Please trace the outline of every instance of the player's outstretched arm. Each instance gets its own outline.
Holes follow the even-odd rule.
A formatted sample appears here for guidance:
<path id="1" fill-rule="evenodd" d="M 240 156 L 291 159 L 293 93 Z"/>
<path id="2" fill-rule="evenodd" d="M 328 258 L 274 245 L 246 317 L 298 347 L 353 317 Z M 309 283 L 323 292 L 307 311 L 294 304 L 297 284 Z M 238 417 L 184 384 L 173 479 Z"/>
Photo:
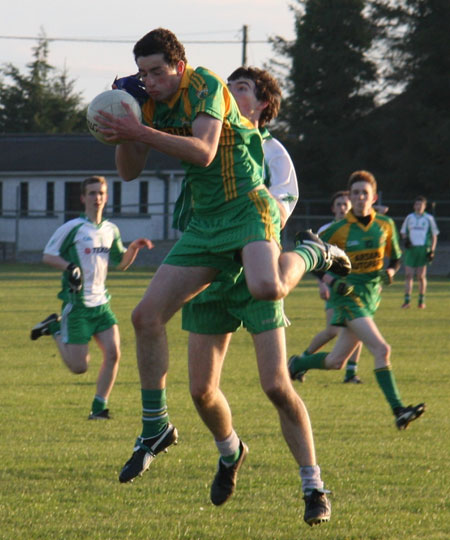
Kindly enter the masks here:
<path id="1" fill-rule="evenodd" d="M 126 270 L 134 261 L 139 251 L 144 248 L 151 249 L 154 247 L 153 243 L 149 239 L 145 238 L 140 238 L 131 242 L 123 256 L 122 260 L 117 267 L 120 270 Z"/>

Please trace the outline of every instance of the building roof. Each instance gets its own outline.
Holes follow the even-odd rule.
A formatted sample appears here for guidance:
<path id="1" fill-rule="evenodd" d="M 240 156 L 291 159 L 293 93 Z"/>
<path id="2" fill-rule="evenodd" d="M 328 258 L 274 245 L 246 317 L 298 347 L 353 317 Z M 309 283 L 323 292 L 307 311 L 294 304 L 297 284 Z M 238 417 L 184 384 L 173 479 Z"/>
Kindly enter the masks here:
<path id="1" fill-rule="evenodd" d="M 0 172 L 70 171 L 98 171 L 115 169 L 114 154 L 114 147 L 102 144 L 89 134 L 52 135 L 42 134 L 0 134 Z M 180 170 L 181 166 L 178 160 L 151 149 L 145 170 Z"/>

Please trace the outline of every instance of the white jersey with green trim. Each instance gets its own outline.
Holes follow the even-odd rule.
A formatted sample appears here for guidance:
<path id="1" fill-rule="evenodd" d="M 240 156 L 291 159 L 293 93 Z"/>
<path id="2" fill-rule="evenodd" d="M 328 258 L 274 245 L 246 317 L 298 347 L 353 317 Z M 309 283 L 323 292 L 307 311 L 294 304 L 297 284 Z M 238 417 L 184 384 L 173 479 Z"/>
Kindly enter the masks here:
<path id="1" fill-rule="evenodd" d="M 436 224 L 434 217 L 426 212 L 419 214 L 413 212 L 406 217 L 401 228 L 401 234 L 407 235 L 411 242 L 412 246 L 427 246 L 431 245 L 431 237 L 439 235 L 439 230 Z"/>
<path id="2" fill-rule="evenodd" d="M 71 293 L 68 286 L 67 277 L 63 273 L 63 288 L 58 296 L 64 301 L 76 304 L 81 303 L 86 307 L 95 307 L 107 303 L 110 297 L 105 286 L 109 260 L 116 264 L 121 262 L 125 249 L 122 243 L 118 227 L 106 219 L 97 225 L 90 221 L 86 216 L 82 215 L 78 218 L 68 221 L 58 228 L 48 242 L 44 249 L 44 254 L 58 256 L 79 266 L 82 272 L 82 290 L 76 294 Z"/>

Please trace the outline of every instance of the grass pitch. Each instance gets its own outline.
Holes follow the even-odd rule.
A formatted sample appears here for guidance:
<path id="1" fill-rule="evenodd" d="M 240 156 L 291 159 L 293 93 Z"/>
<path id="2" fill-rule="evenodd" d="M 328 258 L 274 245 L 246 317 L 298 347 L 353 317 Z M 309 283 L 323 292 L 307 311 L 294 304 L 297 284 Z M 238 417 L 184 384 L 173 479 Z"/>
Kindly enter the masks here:
<path id="1" fill-rule="evenodd" d="M 114 419 L 109 422 L 87 422 L 101 354 L 93 342 L 90 371 L 78 377 L 64 369 L 51 338 L 44 337 L 35 342 L 29 340 L 30 327 L 60 307 L 56 298 L 60 275 L 41 266 L 0 265 L 0 365 L 1 369 L 0 472 L 0 539 L 67 539 L 238 540 L 330 539 L 433 540 L 450 538 L 449 482 L 449 356 L 449 282 L 443 279 L 430 279 L 426 310 L 402 310 L 402 279 L 385 291 L 376 321 L 393 349 L 392 360 L 399 388 L 405 403 L 427 402 L 427 412 L 404 432 L 397 431 L 389 409 L 373 377 L 373 360 L 364 349 L 359 372 L 364 385 L 342 385 L 343 372 L 309 372 L 305 384 L 295 386 L 310 410 L 318 458 L 327 487 L 332 490 L 332 522 L 311 529 L 302 521 L 303 505 L 297 468 L 282 439 L 275 410 L 260 390 L 251 341 L 245 330 L 235 334 L 224 370 L 222 386 L 233 408 L 235 427 L 251 450 L 240 473 L 237 492 L 225 506 L 216 508 L 209 501 L 209 490 L 218 457 L 213 441 L 194 410 L 188 391 L 186 357 L 187 335 L 181 331 L 179 314 L 168 326 L 171 360 L 168 384 L 168 400 L 171 419 L 180 432 L 179 444 L 157 458 L 143 477 L 122 486 L 117 480 L 121 467 L 131 454 L 133 443 L 140 430 L 140 395 L 130 314 L 145 289 L 150 274 L 141 270 L 110 274 L 109 281 L 113 309 L 119 320 L 122 343 L 122 359 L 118 378 L 109 403 Z M 293 325 L 287 330 L 288 354 L 303 352 L 312 336 L 324 326 L 324 313 L 314 280 L 307 278 L 286 300 L 286 311 Z"/>

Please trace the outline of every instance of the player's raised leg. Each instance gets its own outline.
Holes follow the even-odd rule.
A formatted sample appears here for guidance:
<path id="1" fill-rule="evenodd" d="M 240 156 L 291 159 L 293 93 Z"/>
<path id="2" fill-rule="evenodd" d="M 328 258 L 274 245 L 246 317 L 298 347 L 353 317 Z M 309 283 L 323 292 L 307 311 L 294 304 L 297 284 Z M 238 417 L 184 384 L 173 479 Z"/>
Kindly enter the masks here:
<path id="1" fill-rule="evenodd" d="M 310 231 L 305 231 L 297 234 L 295 250 L 281 253 L 275 240 L 268 241 L 257 241 L 247 244 L 242 251 L 242 258 L 247 284 L 251 294 L 257 299 L 268 300 L 277 300 L 285 297 L 295 287 L 305 274 L 313 270 L 326 271 L 330 270 L 339 275 L 347 275 L 351 270 L 351 263 L 346 253 L 337 247 L 326 243 Z"/>

